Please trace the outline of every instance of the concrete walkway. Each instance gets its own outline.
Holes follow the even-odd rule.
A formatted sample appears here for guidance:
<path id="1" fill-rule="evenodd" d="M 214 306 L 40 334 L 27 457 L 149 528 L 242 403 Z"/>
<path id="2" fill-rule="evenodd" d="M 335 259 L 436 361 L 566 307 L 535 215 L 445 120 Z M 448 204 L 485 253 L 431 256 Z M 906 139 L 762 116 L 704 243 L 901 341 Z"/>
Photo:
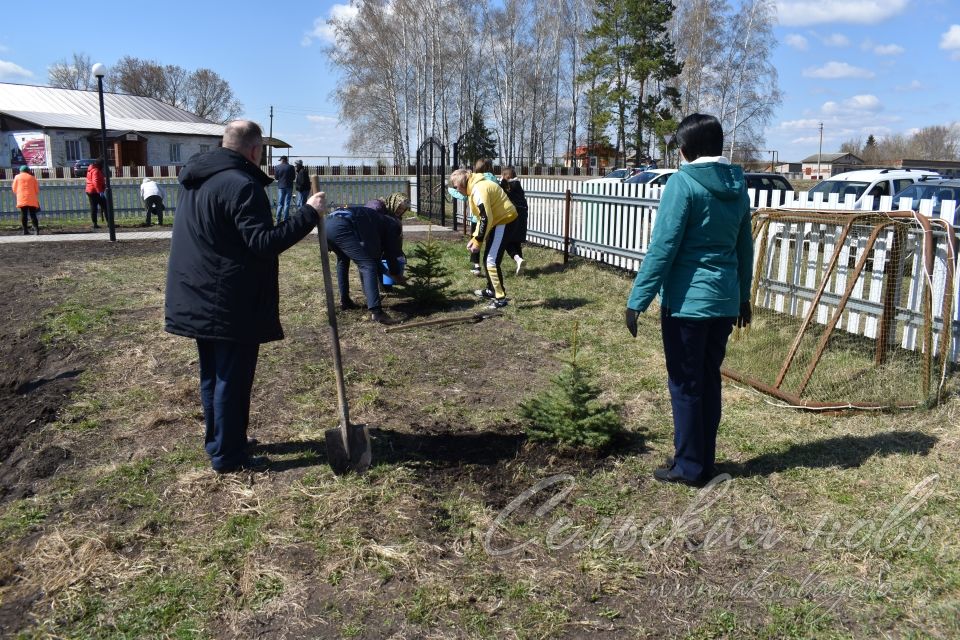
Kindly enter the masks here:
<path id="1" fill-rule="evenodd" d="M 105 232 L 85 233 L 87 232 L 48 234 L 37 235 L 16 235 L 0 236 L 0 244 L 13 244 L 47 242 L 104 241 L 109 241 L 109 233 Z M 163 230 L 149 231 L 116 231 L 117 241 L 134 240 L 169 240 L 173 232 L 169 227 Z M 426 224 L 428 225 L 405 225 L 403 229 L 405 233 L 437 233 L 452 232 L 450 228 Z M 313 229 L 310 234 L 316 235 L 317 231 Z"/>

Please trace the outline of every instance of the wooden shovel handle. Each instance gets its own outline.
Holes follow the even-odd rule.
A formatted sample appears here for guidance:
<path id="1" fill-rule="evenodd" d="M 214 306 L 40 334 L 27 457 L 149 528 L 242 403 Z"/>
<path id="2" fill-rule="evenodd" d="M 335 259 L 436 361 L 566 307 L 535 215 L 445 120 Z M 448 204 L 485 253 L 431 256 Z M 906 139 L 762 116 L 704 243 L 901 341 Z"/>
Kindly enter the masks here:
<path id="1" fill-rule="evenodd" d="M 349 459 L 350 453 L 348 438 L 349 414 L 343 371 L 341 352 L 334 299 L 325 221 L 326 215 L 320 215 L 318 226 L 318 235 L 319 241 L 328 320 L 332 346 L 337 389 L 341 435 L 345 451 Z"/>

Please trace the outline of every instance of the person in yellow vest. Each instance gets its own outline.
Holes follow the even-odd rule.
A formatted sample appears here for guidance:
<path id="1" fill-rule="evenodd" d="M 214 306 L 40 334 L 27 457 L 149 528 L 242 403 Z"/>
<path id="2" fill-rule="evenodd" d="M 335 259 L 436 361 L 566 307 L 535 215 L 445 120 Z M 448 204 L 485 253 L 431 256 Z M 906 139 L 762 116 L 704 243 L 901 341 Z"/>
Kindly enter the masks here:
<path id="1" fill-rule="evenodd" d="M 20 167 L 20 173 L 13 179 L 12 190 L 16 195 L 16 206 L 21 210 L 21 222 L 24 235 L 29 235 L 27 219 L 29 215 L 36 234 L 39 235 L 39 227 L 37 213 L 40 207 L 39 202 L 39 185 L 37 180 L 30 172 L 28 167 L 25 165 Z"/>
<path id="2" fill-rule="evenodd" d="M 487 179 L 484 174 L 472 172 L 466 169 L 457 169 L 450 175 L 449 182 L 450 186 L 462 195 L 467 197 L 471 211 L 478 221 L 467 247 L 473 254 L 482 251 L 482 258 L 486 267 L 487 288 L 474 291 L 477 296 L 491 299 L 490 308 L 502 308 L 508 304 L 500 266 L 505 250 L 505 226 L 517 218 L 517 210 L 498 183 Z"/>

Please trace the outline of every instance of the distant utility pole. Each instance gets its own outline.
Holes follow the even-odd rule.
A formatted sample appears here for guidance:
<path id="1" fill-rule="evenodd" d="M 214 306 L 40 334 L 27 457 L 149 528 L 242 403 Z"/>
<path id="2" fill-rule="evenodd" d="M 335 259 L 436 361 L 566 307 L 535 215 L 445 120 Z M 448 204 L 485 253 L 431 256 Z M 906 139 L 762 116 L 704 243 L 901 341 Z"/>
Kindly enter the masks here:
<path id="1" fill-rule="evenodd" d="M 272 166 L 272 145 L 273 113 L 273 107 L 271 104 L 270 108 L 270 112 L 269 116 L 270 120 L 269 131 L 270 144 L 268 146 L 268 166 Z"/>
<path id="2" fill-rule="evenodd" d="M 819 124 L 819 149 L 818 153 L 817 174 L 817 180 L 823 179 L 820 173 L 821 169 L 822 150 L 823 132 L 823 124 L 821 121 Z"/>

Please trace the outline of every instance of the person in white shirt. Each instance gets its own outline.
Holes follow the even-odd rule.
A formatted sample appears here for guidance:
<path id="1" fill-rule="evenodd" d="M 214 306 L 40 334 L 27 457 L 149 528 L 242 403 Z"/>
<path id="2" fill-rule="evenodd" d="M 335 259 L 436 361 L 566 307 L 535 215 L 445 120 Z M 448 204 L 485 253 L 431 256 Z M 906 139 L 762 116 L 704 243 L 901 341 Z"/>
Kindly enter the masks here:
<path id="1" fill-rule="evenodd" d="M 140 194 L 146 209 L 146 226 L 152 226 L 152 215 L 155 214 L 159 225 L 163 225 L 164 199 L 164 192 L 161 186 L 150 178 L 145 177 L 140 188 Z"/>

